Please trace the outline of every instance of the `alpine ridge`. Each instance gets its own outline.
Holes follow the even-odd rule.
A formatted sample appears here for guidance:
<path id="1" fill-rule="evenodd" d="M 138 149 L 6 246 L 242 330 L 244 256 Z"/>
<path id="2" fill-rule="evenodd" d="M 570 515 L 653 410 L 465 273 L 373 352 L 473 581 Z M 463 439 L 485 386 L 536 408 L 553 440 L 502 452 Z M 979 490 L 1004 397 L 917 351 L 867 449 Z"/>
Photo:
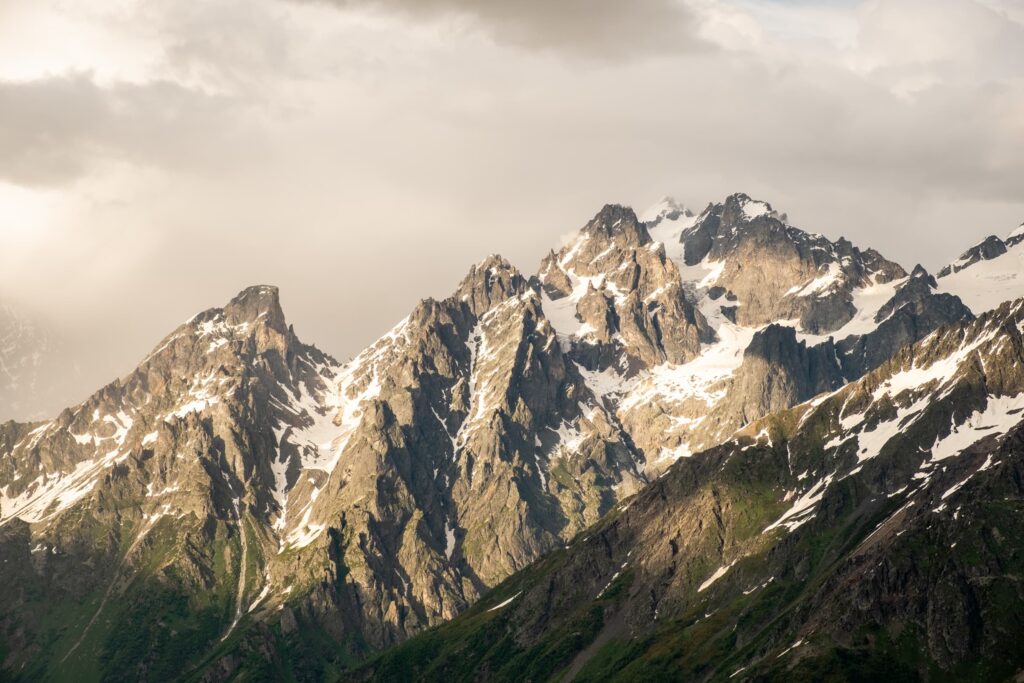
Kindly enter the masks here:
<path id="1" fill-rule="evenodd" d="M 1016 466 L 1014 432 L 1021 413 L 1021 304 L 1003 304 L 1024 237 L 990 238 L 934 277 L 918 265 L 909 272 L 875 251 L 800 230 L 766 203 L 737 193 L 694 214 L 669 198 L 640 217 L 630 208 L 607 204 L 530 276 L 495 254 L 472 266 L 449 297 L 420 301 L 405 319 L 354 358 L 342 363 L 301 340 L 287 321 L 277 288 L 258 285 L 178 326 L 130 373 L 49 420 L 0 424 L 0 577 L 11 589 L 0 594 L 0 664 L 5 676 L 26 680 L 227 680 L 252 678 L 440 678 L 603 678 L 607 667 L 718 680 L 740 668 L 766 677 L 815 668 L 866 648 L 874 665 L 978 674 L 1007 649 L 1013 622 L 987 612 L 999 595 L 1014 595 L 1016 489 L 1001 479 Z M 933 519 L 961 546 L 988 543 L 987 550 L 949 567 L 920 554 L 937 542 Z M 943 627 L 928 610 L 968 604 L 966 622 Z M 991 591 L 977 589 L 980 562 L 999 564 Z M 994 523 L 1001 514 L 1008 524 L 996 534 L 963 525 L 965 518 Z M 666 643 L 687 653 L 669 662 L 652 654 Z M 901 655 L 907 643 L 922 644 L 923 660 Z M 880 558 L 887 575 L 867 571 Z M 873 586 L 852 603 L 856 585 Z M 936 571 L 916 577 L 913 563 Z"/>

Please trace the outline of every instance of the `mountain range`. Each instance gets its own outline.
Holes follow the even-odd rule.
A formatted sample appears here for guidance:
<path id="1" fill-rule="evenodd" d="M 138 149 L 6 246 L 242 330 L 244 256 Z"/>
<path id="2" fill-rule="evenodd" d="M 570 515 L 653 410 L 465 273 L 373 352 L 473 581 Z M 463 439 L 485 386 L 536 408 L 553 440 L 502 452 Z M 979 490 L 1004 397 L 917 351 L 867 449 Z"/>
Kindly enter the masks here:
<path id="1" fill-rule="evenodd" d="M 249 287 L 221 308 L 206 310 L 172 331 L 132 372 L 49 420 L 0 424 L 0 645 L 0 675 L 16 680 L 575 680 L 878 679 L 1009 679 L 1021 670 L 1020 635 L 1024 390 L 1024 225 L 1004 239 L 991 236 L 934 276 L 918 265 L 908 271 L 875 251 L 798 229 L 767 203 L 736 193 L 696 214 L 668 199 L 639 217 L 629 207 L 607 205 L 528 276 L 497 255 L 475 264 L 449 298 L 423 300 L 391 331 L 344 364 L 297 338 L 273 286 Z"/>

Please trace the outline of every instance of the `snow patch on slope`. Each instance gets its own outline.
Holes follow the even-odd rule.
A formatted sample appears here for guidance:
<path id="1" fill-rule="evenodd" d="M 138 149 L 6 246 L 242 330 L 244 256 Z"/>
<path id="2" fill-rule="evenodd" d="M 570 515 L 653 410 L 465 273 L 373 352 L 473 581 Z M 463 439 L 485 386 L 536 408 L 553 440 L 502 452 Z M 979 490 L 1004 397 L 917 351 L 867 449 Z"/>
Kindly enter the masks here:
<path id="1" fill-rule="evenodd" d="M 1024 420 L 1024 393 L 1013 397 L 987 396 L 986 408 L 974 412 L 962 424 L 953 427 L 949 435 L 937 439 L 931 450 L 931 461 L 936 462 L 957 455 L 978 441 L 989 436 L 1005 434 Z"/>
<path id="2" fill-rule="evenodd" d="M 702 592 L 713 584 L 727 573 L 736 563 L 735 559 L 732 563 L 720 567 L 706 580 L 698 587 L 698 593 Z"/>
<path id="3" fill-rule="evenodd" d="M 1007 253 L 990 260 L 982 260 L 957 272 L 938 279 L 939 291 L 956 295 L 977 315 L 989 310 L 993 310 L 1006 301 L 1024 297 L 1024 240 L 1008 249 Z M 1013 232 L 1010 237 L 1018 237 L 1024 234 L 1024 225 Z"/>
<path id="4" fill-rule="evenodd" d="M 725 395 L 723 380 L 729 378 L 742 363 L 743 353 L 754 336 L 756 329 L 725 323 L 718 330 L 719 341 L 704 347 L 696 358 L 685 364 L 666 363 L 652 368 L 621 401 L 620 408 L 626 410 L 641 404 L 656 400 L 680 401 L 699 400 L 710 408 L 719 402 Z"/>
<path id="5" fill-rule="evenodd" d="M 799 497 L 788 510 L 781 515 L 775 522 L 765 528 L 765 532 L 784 526 L 789 532 L 794 530 L 814 517 L 814 508 L 821 499 L 834 478 L 834 474 L 827 476 L 816 483 Z"/>

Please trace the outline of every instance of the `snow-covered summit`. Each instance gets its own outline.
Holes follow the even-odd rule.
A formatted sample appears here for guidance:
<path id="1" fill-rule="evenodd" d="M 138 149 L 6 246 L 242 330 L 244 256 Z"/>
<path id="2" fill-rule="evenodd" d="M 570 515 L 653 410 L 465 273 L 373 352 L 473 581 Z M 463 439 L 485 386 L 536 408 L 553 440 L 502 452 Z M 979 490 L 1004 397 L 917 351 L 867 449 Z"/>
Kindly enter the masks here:
<path id="1" fill-rule="evenodd" d="M 734 196 L 742 210 L 743 216 L 747 221 L 751 221 L 763 216 L 777 217 L 776 213 L 772 208 L 770 204 L 766 202 L 752 199 L 746 194 L 740 193 Z"/>
<path id="2" fill-rule="evenodd" d="M 674 221 L 684 218 L 692 217 L 693 213 L 673 197 L 667 196 L 644 211 L 640 214 L 639 219 L 650 228 L 654 227 L 660 224 L 664 221 Z"/>
<path id="3" fill-rule="evenodd" d="M 1024 296 L 1024 223 L 1002 240 L 992 235 L 969 250 L 940 272 L 938 281 L 941 290 L 959 296 L 976 315 L 997 308 L 1001 303 Z"/>

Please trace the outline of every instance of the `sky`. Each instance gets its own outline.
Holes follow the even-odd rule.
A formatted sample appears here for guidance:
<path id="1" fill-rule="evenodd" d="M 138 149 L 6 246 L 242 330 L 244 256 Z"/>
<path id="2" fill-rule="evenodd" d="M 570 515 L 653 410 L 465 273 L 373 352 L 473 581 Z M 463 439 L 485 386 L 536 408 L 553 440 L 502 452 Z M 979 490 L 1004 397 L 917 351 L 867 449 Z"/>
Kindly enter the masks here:
<path id="1" fill-rule="evenodd" d="M 299 337 L 345 360 L 388 329 L 424 297 L 447 295 L 471 264 L 496 251 L 531 273 L 543 255 L 610 201 L 643 209 L 669 194 L 696 210 L 739 190 L 770 202 L 799 227 L 875 248 L 908 267 L 920 262 L 933 271 L 987 234 L 1007 234 L 1024 219 L 1024 0 L 366 0 L 209 0 L 175 4 L 160 0 L 4 0 L 0 5 L 0 301 L 17 307 L 61 336 L 82 372 L 66 380 L 67 404 L 132 368 L 165 334 L 200 310 L 222 304 L 248 284 L 276 284 Z"/>

